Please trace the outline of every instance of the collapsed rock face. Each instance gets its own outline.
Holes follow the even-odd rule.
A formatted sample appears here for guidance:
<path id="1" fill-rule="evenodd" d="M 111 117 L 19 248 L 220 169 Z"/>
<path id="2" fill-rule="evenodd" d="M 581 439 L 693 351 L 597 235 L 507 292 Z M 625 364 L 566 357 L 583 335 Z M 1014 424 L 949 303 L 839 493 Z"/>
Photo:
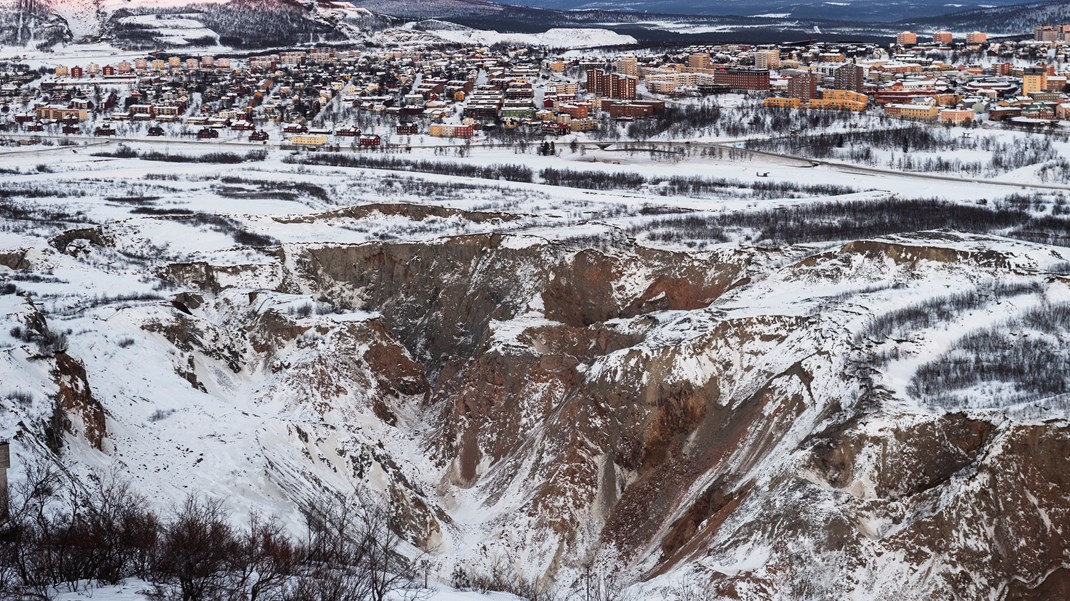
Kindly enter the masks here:
<path id="1" fill-rule="evenodd" d="M 94 398 L 87 378 L 87 374 L 84 366 L 65 352 L 58 352 L 55 357 L 55 379 L 58 389 L 55 400 L 56 411 L 64 414 L 63 424 L 68 432 L 76 433 L 74 421 L 80 422 L 77 433 L 82 435 L 97 450 L 103 450 L 103 442 L 107 434 L 107 427 L 104 409 L 100 402 Z"/>
<path id="2" fill-rule="evenodd" d="M 1065 421 L 1033 422 L 1006 412 L 937 411 L 911 402 L 864 352 L 868 306 L 897 306 L 905 290 L 921 295 L 929 283 L 1023 274 L 1022 262 L 1002 255 L 900 242 L 855 243 L 813 256 L 764 257 L 756 251 L 672 252 L 622 244 L 599 250 L 497 234 L 464 236 L 427 243 L 284 246 L 255 265 L 179 264 L 159 272 L 187 290 L 137 325 L 160 340 L 177 378 L 216 415 L 249 416 L 248 460 L 235 474 L 262 473 L 260 488 L 295 504 L 326 494 L 354 494 L 388 500 L 396 527 L 451 568 L 478 570 L 501 561 L 529 579 L 568 588 L 588 569 L 622 576 L 650 595 L 664 594 L 664 583 L 688 573 L 710 598 L 771 599 L 885 598 L 897 593 L 919 598 L 1034 599 L 1065 589 L 1067 552 L 1059 534 L 1068 524 L 1067 479 L 1059 459 L 1070 451 Z M 93 410 L 83 414 L 89 440 L 99 440 Z M 293 298 L 314 300 L 318 310 L 294 311 Z M 921 333 L 903 351 L 929 344 Z"/>

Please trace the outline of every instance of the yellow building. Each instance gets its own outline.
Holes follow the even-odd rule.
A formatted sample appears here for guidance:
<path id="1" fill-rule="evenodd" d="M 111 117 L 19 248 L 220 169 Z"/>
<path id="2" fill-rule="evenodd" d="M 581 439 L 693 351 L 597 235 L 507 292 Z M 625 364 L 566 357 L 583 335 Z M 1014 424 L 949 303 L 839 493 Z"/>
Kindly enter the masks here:
<path id="1" fill-rule="evenodd" d="M 79 121 L 84 121 L 88 119 L 88 110 L 84 108 L 50 107 L 37 107 L 35 110 L 36 118 L 43 120 L 56 120 L 75 119 Z"/>
<path id="2" fill-rule="evenodd" d="M 1028 95 L 1041 92 L 1047 89 L 1047 69 L 1043 67 L 1029 67 L 1024 70 L 1023 77 L 1022 91 L 1023 95 Z"/>
<path id="3" fill-rule="evenodd" d="M 933 121 L 937 119 L 940 110 L 935 103 L 915 103 L 911 104 L 889 104 L 884 107 L 885 114 L 903 119 L 923 121 Z"/>
<path id="4" fill-rule="evenodd" d="M 688 56 L 688 68 L 695 69 L 706 69 L 710 68 L 711 60 L 710 54 L 706 53 L 695 53 Z"/>
<path id="5" fill-rule="evenodd" d="M 933 96 L 933 98 L 937 105 L 943 107 L 947 107 L 956 106 L 962 100 L 961 96 L 954 94 L 937 94 Z"/>
<path id="6" fill-rule="evenodd" d="M 861 111 L 866 109 L 870 99 L 864 94 L 848 90 L 822 90 L 822 98 L 811 100 L 807 108 L 829 110 L 838 110 Z"/>
<path id="7" fill-rule="evenodd" d="M 322 134 L 316 135 L 294 135 L 290 137 L 288 141 L 292 144 L 300 146 L 322 146 L 327 144 L 327 136 Z"/>
<path id="8" fill-rule="evenodd" d="M 837 99 L 821 98 L 819 99 L 812 99 L 804 108 L 816 110 L 833 110 L 862 111 L 866 109 L 868 103 L 843 99 Z"/>
<path id="9" fill-rule="evenodd" d="M 632 56 L 627 57 L 623 57 L 615 62 L 614 67 L 617 72 L 624 75 L 637 77 L 640 74 L 636 57 Z"/>
<path id="10" fill-rule="evenodd" d="M 778 49 L 767 49 L 765 50 L 757 50 L 755 53 L 755 68 L 760 69 L 779 69 L 781 65 L 780 53 Z"/>
<path id="11" fill-rule="evenodd" d="M 975 115 L 973 111 L 966 109 L 944 109 L 939 112 L 939 123 L 960 124 L 973 121 Z"/>
<path id="12" fill-rule="evenodd" d="M 859 102 L 865 105 L 869 103 L 869 97 L 865 94 L 849 90 L 830 89 L 822 90 L 822 98 L 826 100 L 833 100 Z"/>
<path id="13" fill-rule="evenodd" d="M 768 97 L 763 102 L 763 106 L 768 107 L 780 108 L 797 109 L 801 107 L 803 101 L 799 98 L 787 97 Z"/>

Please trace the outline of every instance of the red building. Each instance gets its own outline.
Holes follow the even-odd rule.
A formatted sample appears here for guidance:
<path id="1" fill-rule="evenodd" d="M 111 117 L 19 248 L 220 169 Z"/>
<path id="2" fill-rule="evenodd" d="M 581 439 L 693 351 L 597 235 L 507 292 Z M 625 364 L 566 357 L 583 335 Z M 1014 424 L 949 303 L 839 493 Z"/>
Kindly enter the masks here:
<path id="1" fill-rule="evenodd" d="M 769 70 L 743 69 L 733 68 L 720 70 L 714 72 L 714 83 L 725 85 L 734 90 L 759 91 L 768 91 L 770 87 Z"/>
<path id="2" fill-rule="evenodd" d="M 838 68 L 833 72 L 834 80 L 834 88 L 841 90 L 847 90 L 862 93 L 865 85 L 865 72 L 864 68 L 856 64 L 846 64 Z"/>
<path id="3" fill-rule="evenodd" d="M 821 78 L 818 74 L 806 72 L 801 72 L 790 75 L 787 87 L 788 96 L 792 98 L 797 98 L 808 101 L 818 97 L 817 89 L 818 83 Z"/>
<path id="4" fill-rule="evenodd" d="M 622 76 L 614 73 L 608 74 L 599 69 L 587 72 L 586 90 L 593 95 L 617 99 L 630 100 L 637 98 L 637 88 L 638 78 L 630 76 Z"/>
<path id="5" fill-rule="evenodd" d="M 665 103 L 661 101 L 644 101 L 640 102 L 603 103 L 602 109 L 614 119 L 621 118 L 643 118 L 648 117 L 664 109 Z"/>

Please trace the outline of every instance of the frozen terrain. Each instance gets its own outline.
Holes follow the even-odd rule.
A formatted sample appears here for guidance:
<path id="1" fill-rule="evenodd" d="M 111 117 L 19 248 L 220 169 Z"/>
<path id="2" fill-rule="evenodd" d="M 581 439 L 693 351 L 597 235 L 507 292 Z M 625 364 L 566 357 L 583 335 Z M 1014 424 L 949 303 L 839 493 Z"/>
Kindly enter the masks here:
<path id="1" fill-rule="evenodd" d="M 0 436 L 11 441 L 15 484 L 35 457 L 57 462 L 75 483 L 115 468 L 164 515 L 191 493 L 219 499 L 238 517 L 254 511 L 275 515 L 296 536 L 303 530 L 302 509 L 322 498 L 354 496 L 387 506 L 409 552 L 433 558 L 432 580 L 455 587 L 476 576 L 503 573 L 546 590 L 580 591 L 593 574 L 603 590 L 625 590 L 641 598 L 818 599 L 934 598 L 1025 599 L 1064 587 L 1069 486 L 1060 458 L 1070 449 L 1065 362 L 1070 338 L 1070 297 L 1062 185 L 1033 178 L 968 180 L 795 161 L 747 153 L 693 153 L 663 161 L 657 153 L 590 150 L 537 158 L 506 147 L 475 147 L 458 157 L 416 147 L 404 159 L 486 166 L 522 162 L 540 174 L 529 182 L 324 164 L 323 156 L 271 149 L 236 165 L 106 157 L 114 145 L 3 149 L 0 200 Z M 585 188 L 583 181 L 637 172 L 698 180 Z M 138 599 L 136 584 L 98 590 L 95 599 Z M 168 152 L 247 151 L 237 144 L 168 147 Z M 575 170 L 583 177 L 551 184 L 544 169 Z M 478 593 L 447 591 L 434 598 L 483 599 Z M 134 152 L 160 148 L 147 142 L 127 142 Z"/>

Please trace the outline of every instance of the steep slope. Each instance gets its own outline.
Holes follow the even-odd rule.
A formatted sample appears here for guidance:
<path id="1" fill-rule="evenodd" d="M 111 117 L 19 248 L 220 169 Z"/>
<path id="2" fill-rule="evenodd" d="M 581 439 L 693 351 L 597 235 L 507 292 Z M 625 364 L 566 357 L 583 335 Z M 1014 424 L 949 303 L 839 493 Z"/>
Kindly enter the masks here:
<path id="1" fill-rule="evenodd" d="M 57 354 L 55 372 L 88 382 L 108 417 L 104 428 L 93 403 L 58 401 L 74 433 L 104 454 L 82 451 L 85 465 L 119 463 L 148 489 L 171 498 L 183 487 L 230 495 L 237 507 L 295 507 L 338 492 L 388 499 L 410 542 L 441 557 L 449 570 L 479 573 L 501 564 L 545 585 L 578 586 L 587 567 L 659 587 L 686 572 L 728 599 L 817 599 L 909 591 L 923 597 L 987 598 L 988 591 L 1021 592 L 1046 582 L 1067 557 L 1056 533 L 1067 524 L 1066 482 L 1056 463 L 1036 459 L 1063 456 L 1070 431 L 1003 408 L 980 411 L 911 404 L 871 370 L 884 364 L 867 356 L 870 308 L 927 299 L 936 281 L 969 290 L 973 282 L 1012 278 L 1039 282 L 1050 303 L 1070 298 L 1064 284 L 1028 274 L 1046 259 L 1038 248 L 991 249 L 999 241 L 946 235 L 848 245 L 802 258 L 751 250 L 685 253 L 647 249 L 623 240 L 601 251 L 491 233 L 419 242 L 348 245 L 288 245 L 245 264 L 173 263 L 162 267 L 161 277 L 185 290 L 172 302 L 108 303 L 76 313 L 69 353 L 85 362 L 87 377 Z M 120 237 L 105 229 L 56 248 L 93 250 L 79 258 L 49 253 L 36 257 L 37 267 L 97 263 L 121 248 Z M 47 406 L 17 430 L 23 445 L 47 440 Z M 148 370 L 132 378 L 119 357 L 134 350 Z M 41 362 L 16 343 L 8 356 L 29 366 Z M 1039 287 L 1007 297 L 1024 309 Z M 323 310 L 293 311 L 304 302 Z M 964 579 L 963 568 L 986 578 Z M 132 338 L 129 352 L 115 339 Z"/>
<path id="2" fill-rule="evenodd" d="M 1007 200 L 977 204 L 971 196 L 984 185 L 962 182 L 933 190 L 967 201 L 932 205 L 950 229 L 907 233 L 918 221 L 891 219 L 917 204 L 880 191 L 781 199 L 719 190 L 717 198 L 567 189 L 559 186 L 287 163 L 279 150 L 245 166 L 238 180 L 231 164 L 149 162 L 57 148 L 50 156 L 69 170 L 42 170 L 36 150 L 12 156 L 0 208 L 0 438 L 11 440 L 16 484 L 34 459 L 55 463 L 74 486 L 115 470 L 164 515 L 191 492 L 224 501 L 240 520 L 251 510 L 278 515 L 289 531 L 302 535 L 302 509 L 339 497 L 384 505 L 412 555 L 428 554 L 431 576 L 458 582 L 517 579 L 575 596 L 592 583 L 650 599 L 698 598 L 810 600 L 907 598 L 976 600 L 1056 598 L 1066 588 L 1068 485 L 1061 460 L 1068 448 L 1070 293 L 1066 249 L 1014 240 L 1014 222 L 989 223 L 979 215 Z M 287 190 L 287 196 L 224 196 L 221 183 L 251 191 Z M 846 174 L 814 168 L 808 177 L 843 183 Z M 739 170 L 739 162 L 710 162 L 689 168 Z M 1030 205 L 1061 206 L 1055 193 L 1033 197 Z M 901 190 L 918 183 L 886 177 L 872 180 Z"/>
<path id="3" fill-rule="evenodd" d="M 46 49 L 71 39 L 71 32 L 66 22 L 53 10 L 47 0 L 0 0 L 0 44 L 7 45 Z"/>
<path id="4" fill-rule="evenodd" d="M 8 43 L 45 47 L 64 41 L 80 42 L 103 39 L 124 48 L 145 48 L 219 45 L 240 48 L 257 48 L 354 39 L 392 24 L 392 20 L 348 4 L 326 0 L 145 0 L 1 0 L 0 19 L 11 26 Z"/>

